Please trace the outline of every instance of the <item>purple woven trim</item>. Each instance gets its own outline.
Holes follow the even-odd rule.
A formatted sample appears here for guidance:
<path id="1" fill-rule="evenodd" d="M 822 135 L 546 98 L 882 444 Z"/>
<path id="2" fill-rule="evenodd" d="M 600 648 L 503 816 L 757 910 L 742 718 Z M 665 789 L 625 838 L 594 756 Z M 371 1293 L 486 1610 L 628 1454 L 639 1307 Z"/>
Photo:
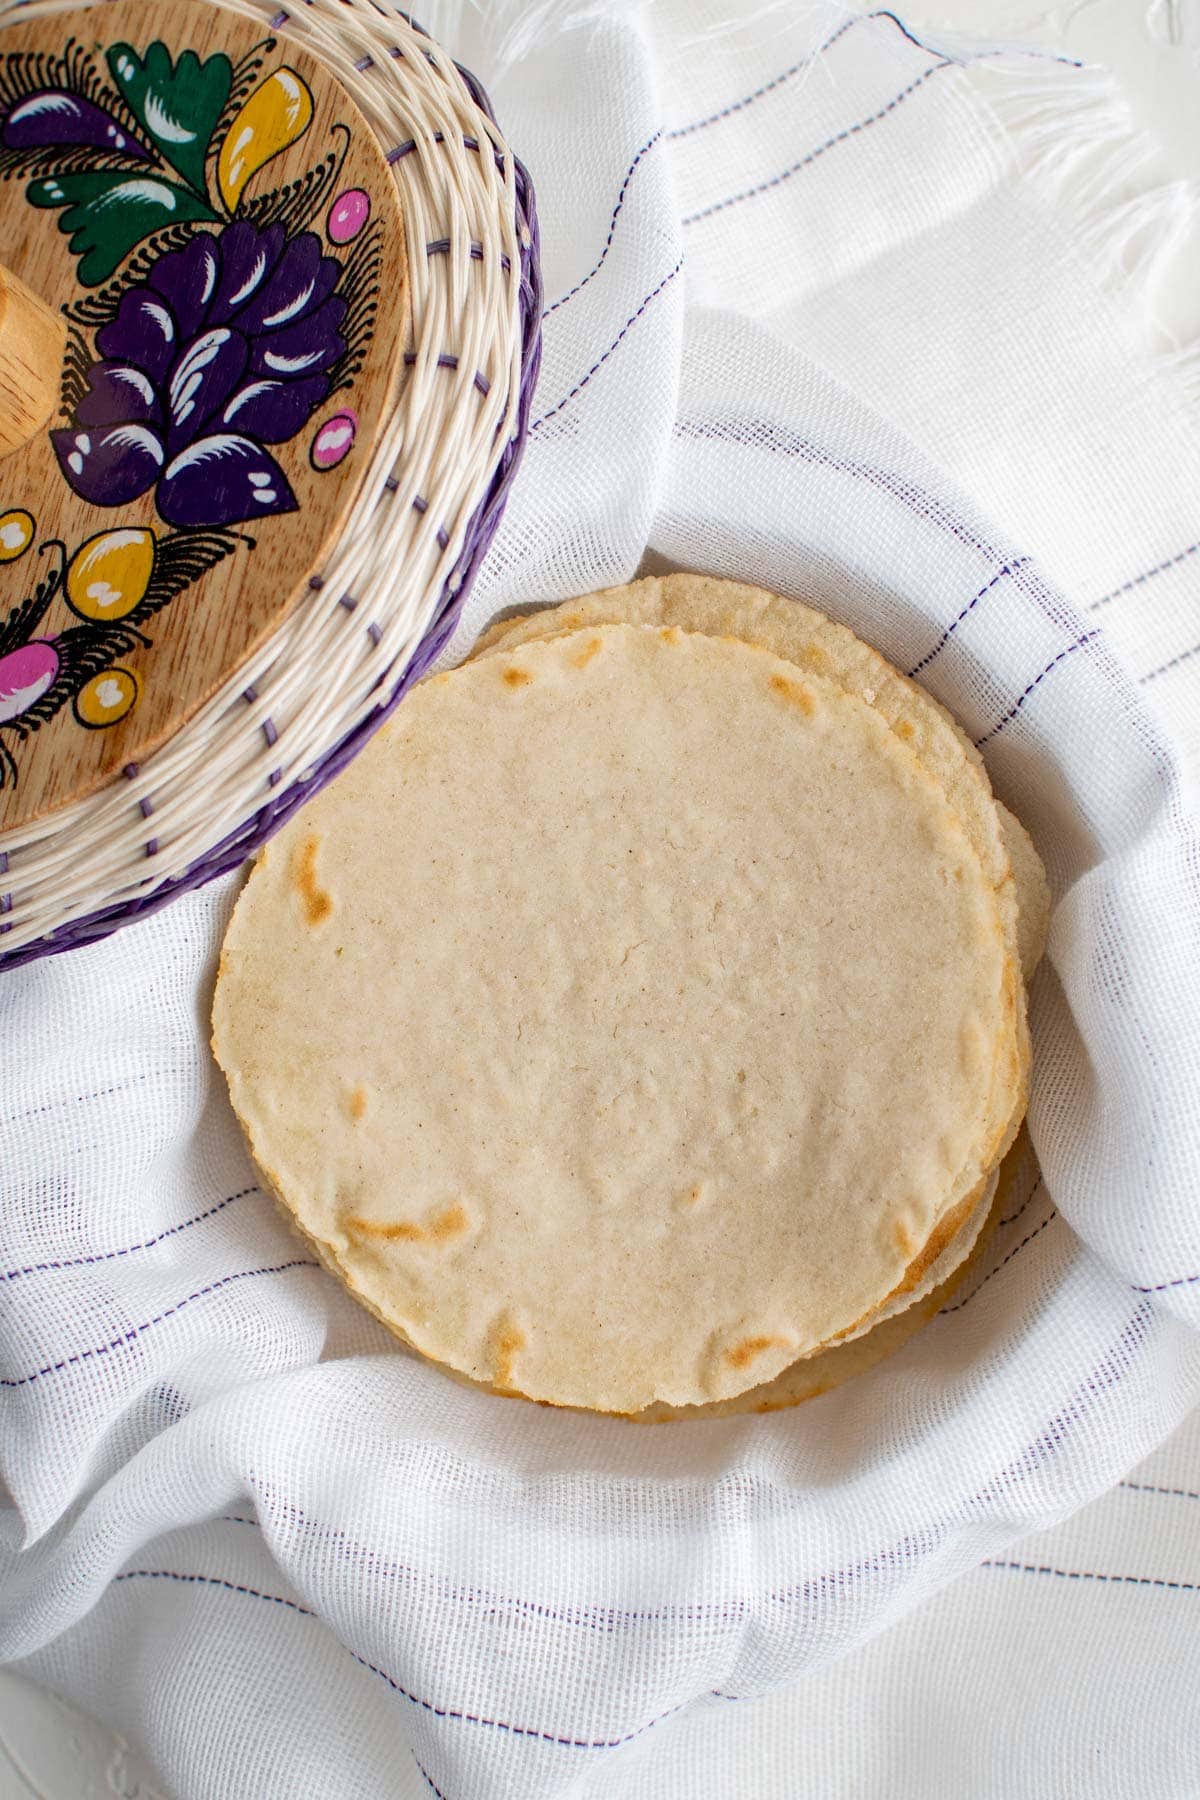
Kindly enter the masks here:
<path id="1" fill-rule="evenodd" d="M 465 532 L 462 554 L 443 590 L 424 637 L 387 699 L 328 751 L 305 782 L 297 781 L 271 798 L 255 816 L 217 844 L 186 871 L 147 894 L 72 921 L 50 935 L 0 956 L 0 972 L 104 938 L 119 927 L 155 912 L 173 899 L 235 869 L 285 823 L 294 811 L 331 780 L 354 758 L 415 682 L 430 668 L 452 635 L 473 581 L 500 523 L 509 492 L 521 460 L 529 428 L 532 399 L 540 366 L 543 295 L 539 256 L 539 230 L 533 185 L 522 163 L 513 156 L 518 238 L 521 245 L 520 321 L 522 340 L 521 372 L 515 433 L 504 449 L 490 483 Z M 496 117 L 483 87 L 467 69 L 456 66 L 474 102 L 493 122 Z M 267 779 L 272 787 L 280 780 L 277 770 Z"/>

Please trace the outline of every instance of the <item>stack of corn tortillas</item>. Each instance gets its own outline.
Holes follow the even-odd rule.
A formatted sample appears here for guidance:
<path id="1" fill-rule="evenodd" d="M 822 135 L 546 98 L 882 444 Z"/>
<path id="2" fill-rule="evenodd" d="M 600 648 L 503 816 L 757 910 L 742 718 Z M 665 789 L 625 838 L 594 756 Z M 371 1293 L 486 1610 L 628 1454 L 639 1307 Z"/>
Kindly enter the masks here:
<path id="1" fill-rule="evenodd" d="M 1025 982 L 1041 951 L 1049 905 L 1042 867 L 1022 828 L 993 798 L 978 753 L 937 703 L 846 630 L 799 603 L 722 581 L 680 575 L 643 581 L 492 628 L 468 664 L 422 683 L 365 753 L 281 833 L 259 860 L 228 928 L 214 1006 L 214 1046 L 255 1156 L 285 1207 L 359 1299 L 416 1349 L 463 1377 L 548 1403 L 655 1418 L 786 1405 L 824 1389 L 896 1348 L 936 1309 L 980 1242 L 1028 1091 Z"/>

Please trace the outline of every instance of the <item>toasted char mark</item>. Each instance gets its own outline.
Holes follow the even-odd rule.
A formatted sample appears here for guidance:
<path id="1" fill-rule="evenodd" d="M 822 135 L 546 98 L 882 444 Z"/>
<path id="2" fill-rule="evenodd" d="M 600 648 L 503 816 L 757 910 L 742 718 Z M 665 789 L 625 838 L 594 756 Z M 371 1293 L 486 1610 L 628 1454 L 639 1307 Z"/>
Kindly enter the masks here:
<path id="1" fill-rule="evenodd" d="M 463 1207 L 456 1203 L 444 1209 L 431 1221 L 426 1234 L 431 1241 L 442 1242 L 464 1234 L 469 1228 L 469 1220 Z"/>
<path id="2" fill-rule="evenodd" d="M 915 729 L 911 721 L 907 719 L 900 719 L 894 724 L 893 728 L 895 735 L 905 742 L 910 741 L 915 734 Z"/>
<path id="3" fill-rule="evenodd" d="M 293 875 L 294 883 L 303 903 L 308 924 L 315 927 L 323 923 L 333 912 L 333 902 L 329 893 L 319 885 L 316 873 L 316 862 L 320 841 L 318 835 L 310 834 L 299 846 L 293 859 Z"/>
<path id="4" fill-rule="evenodd" d="M 526 1337 L 508 1314 L 501 1314 L 494 1324 L 490 1335 L 489 1348 L 493 1384 L 500 1391 L 512 1391 L 514 1365 L 517 1354 L 526 1347 Z"/>
<path id="5" fill-rule="evenodd" d="M 924 1244 L 916 1253 L 898 1284 L 870 1311 L 874 1311 L 915 1288 L 956 1234 L 967 1222 L 979 1197 L 973 1189 L 940 1221 Z M 840 1343 L 864 1323 L 869 1314 L 863 1314 L 829 1340 L 830 1345 Z M 965 1270 L 970 1261 L 969 1255 L 960 1267 Z M 962 1277 L 958 1271 L 952 1277 L 956 1281 Z M 986 1234 L 986 1225 L 980 1239 Z"/>
<path id="6" fill-rule="evenodd" d="M 367 1110 L 368 1102 L 367 1089 L 363 1086 L 358 1084 L 352 1091 L 348 1099 L 347 1107 L 350 1117 L 357 1122 L 364 1117 Z"/>
<path id="7" fill-rule="evenodd" d="M 734 1368 L 740 1370 L 747 1367 L 768 1349 L 778 1345 L 788 1347 L 785 1339 L 776 1336 L 763 1335 L 744 1338 L 731 1346 L 724 1352 L 725 1360 Z"/>
<path id="8" fill-rule="evenodd" d="M 535 679 L 532 673 L 511 663 L 503 672 L 502 678 L 507 686 L 514 688 L 519 688 L 532 683 Z"/>
<path id="9" fill-rule="evenodd" d="M 708 1193 L 708 1182 L 701 1181 L 692 1184 L 681 1192 L 676 1203 L 679 1210 L 686 1213 L 701 1205 L 706 1200 Z"/>
<path id="10" fill-rule="evenodd" d="M 892 1235 L 894 1243 L 900 1254 L 907 1258 L 912 1258 L 919 1247 L 911 1234 L 907 1221 L 898 1217 L 894 1222 Z"/>
<path id="11" fill-rule="evenodd" d="M 815 701 L 811 691 L 801 683 L 781 674 L 775 673 L 770 678 L 770 688 L 787 702 L 798 706 L 805 716 L 811 717 L 815 709 Z"/>
<path id="12" fill-rule="evenodd" d="M 598 636 L 588 641 L 571 659 L 573 666 L 578 669 L 584 668 L 593 657 L 599 653 L 603 646 L 603 640 Z"/>
<path id="13" fill-rule="evenodd" d="M 471 1228 L 468 1216 L 461 1204 L 453 1203 L 435 1215 L 425 1224 L 409 1220 L 386 1222 L 374 1222 L 353 1215 L 344 1221 L 348 1230 L 360 1235 L 390 1241 L 442 1243 L 463 1235 Z"/>
<path id="14" fill-rule="evenodd" d="M 357 1216 L 350 1216 L 345 1221 L 346 1229 L 358 1235 L 386 1240 L 423 1241 L 426 1235 L 424 1227 L 412 1221 L 380 1222 L 369 1221 Z"/>
<path id="15" fill-rule="evenodd" d="M 903 1278 L 886 1298 L 890 1299 L 915 1287 L 971 1216 L 979 1197 L 973 1189 L 937 1224 L 923 1246 L 918 1248 Z"/>
<path id="16" fill-rule="evenodd" d="M 822 648 L 817 643 L 811 643 L 805 647 L 803 654 L 807 662 L 814 670 L 818 670 L 828 665 L 828 657 Z"/>
<path id="17" fill-rule="evenodd" d="M 676 644 L 681 641 L 683 634 L 679 628 L 674 626 L 660 628 L 659 636 L 662 641 L 668 644 Z"/>

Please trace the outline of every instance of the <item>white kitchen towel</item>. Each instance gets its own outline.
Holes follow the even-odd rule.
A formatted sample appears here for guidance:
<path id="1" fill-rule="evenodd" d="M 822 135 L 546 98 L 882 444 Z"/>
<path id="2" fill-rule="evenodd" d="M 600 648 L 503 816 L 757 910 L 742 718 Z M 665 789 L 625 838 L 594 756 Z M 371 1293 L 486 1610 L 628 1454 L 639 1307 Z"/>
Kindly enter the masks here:
<path id="1" fill-rule="evenodd" d="M 316 1266 L 259 1190 L 207 1049 L 206 1010 L 231 880 L 101 943 L 0 980 L 0 1473 L 0 1654 L 134 1737 L 184 1800 L 439 1793 L 447 1800 L 701 1792 L 710 1757 L 717 1792 L 771 1793 L 710 1746 L 750 1746 L 754 1724 L 798 1680 L 824 1692 L 920 1621 L 919 1605 L 999 1607 L 1019 1647 L 1018 1579 L 1119 1601 L 1129 1632 L 1187 1651 L 1182 1614 L 1198 1579 L 1132 1529 L 1074 1570 L 1013 1545 L 1108 1490 L 1177 1426 L 1200 1395 L 1200 847 L 1178 757 L 1200 750 L 1200 447 L 1188 349 L 1154 339 L 1151 278 L 1187 208 L 1152 188 L 1102 79 L 1056 58 L 929 43 L 889 11 L 684 5 L 437 11 L 427 21 L 484 79 L 539 188 L 546 277 L 545 356 L 526 461 L 456 646 L 494 612 L 628 578 L 644 556 L 760 581 L 825 605 L 928 684 L 982 745 L 997 788 L 1033 829 L 1056 888 L 1052 949 L 1032 994 L 1037 1061 L 1031 1120 L 1042 1172 L 1028 1161 L 983 1272 L 896 1360 L 793 1414 L 657 1429 L 553 1413 L 462 1389 L 405 1353 Z M 1129 1787 L 1038 1786 L 1036 1757 L 998 1796 L 1057 1791 L 1184 1796 L 1187 1764 L 1164 1749 Z M 854 1789 L 831 1741 L 824 1785 L 775 1792 L 889 1792 L 886 1762 Z M 1129 1681 L 1130 1700 L 1172 1732 L 1172 1684 Z M 931 1733 L 924 1796 L 964 1792 Z M 1055 1617 L 1065 1663 L 1090 1618 L 1083 1600 Z M 1064 1766 L 1044 1713 L 1046 1769 Z"/>
<path id="2" fill-rule="evenodd" d="M 733 1800 L 1148 1800 L 1193 1800 L 1200 1791 L 1200 1733 L 1196 1725 L 1200 1578 L 1200 1412 L 1195 1411 L 1173 1437 L 1107 1495 L 1048 1531 L 1012 1544 L 857 1651 L 754 1703 L 693 1709 L 616 1753 L 571 1792 L 582 1800 L 697 1800 L 698 1795 Z M 423 1789 L 415 1782 L 398 1793 L 417 1800 Z"/>

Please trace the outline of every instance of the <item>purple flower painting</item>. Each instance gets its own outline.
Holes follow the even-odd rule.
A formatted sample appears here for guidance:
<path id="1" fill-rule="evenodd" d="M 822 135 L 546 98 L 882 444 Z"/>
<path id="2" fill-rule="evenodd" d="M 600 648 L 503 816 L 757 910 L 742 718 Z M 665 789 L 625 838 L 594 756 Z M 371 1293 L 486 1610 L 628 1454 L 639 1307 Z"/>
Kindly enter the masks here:
<path id="1" fill-rule="evenodd" d="M 40 541 L 34 512 L 9 503 L 0 509 L 0 575 L 16 602 L 0 609 L 0 791 L 17 784 L 20 747 L 68 708 L 80 729 L 105 731 L 140 704 L 157 615 L 225 558 L 256 549 L 255 521 L 299 512 L 313 472 L 331 489 L 359 434 L 357 411 L 333 397 L 351 393 L 373 332 L 383 231 L 366 188 L 340 184 L 352 133 L 340 120 L 330 127 L 331 148 L 272 189 L 255 179 L 314 129 L 313 91 L 267 36 L 235 62 L 223 52 L 67 38 L 60 51 L 14 51 L 0 58 L 0 179 L 21 178 L 27 204 L 56 217 L 85 293 L 62 306 L 70 328 L 62 374 L 60 420 L 48 433 L 61 475 L 77 499 L 110 515 Z M 305 435 L 304 460 L 280 447 Z"/>
<path id="2" fill-rule="evenodd" d="M 238 219 L 217 232 L 199 230 L 183 249 L 159 254 L 145 279 L 123 293 L 116 316 L 95 335 L 97 354 L 71 424 L 50 434 L 64 477 L 82 499 L 104 507 L 122 506 L 153 489 L 159 515 L 175 527 L 225 527 L 297 509 L 287 478 L 266 446 L 283 443 L 298 433 L 330 393 L 332 369 L 347 349 L 340 331 L 347 304 L 335 291 L 343 267 L 309 231 L 288 238 L 281 223 L 263 227 Z"/>

